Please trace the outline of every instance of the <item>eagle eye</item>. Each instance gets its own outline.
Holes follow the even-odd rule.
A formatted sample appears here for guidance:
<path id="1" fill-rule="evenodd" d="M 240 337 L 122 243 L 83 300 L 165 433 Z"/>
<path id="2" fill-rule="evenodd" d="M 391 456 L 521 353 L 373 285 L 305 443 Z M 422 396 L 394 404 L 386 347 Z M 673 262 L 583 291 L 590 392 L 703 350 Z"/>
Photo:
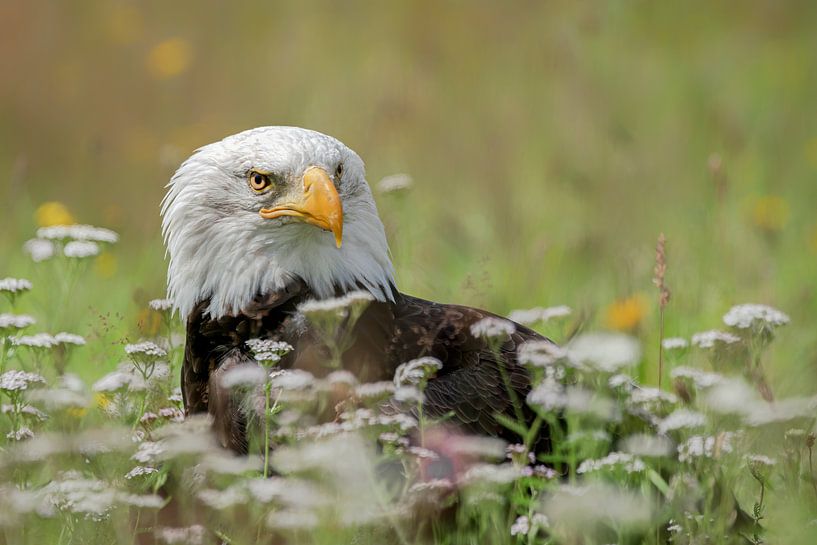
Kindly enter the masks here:
<path id="1" fill-rule="evenodd" d="M 251 171 L 249 174 L 249 184 L 252 189 L 256 192 L 262 192 L 272 185 L 269 175 L 255 171 Z"/>
<path id="2" fill-rule="evenodd" d="M 336 180 L 340 179 L 343 173 L 343 169 L 344 169 L 343 163 L 339 163 L 337 167 L 336 168 L 335 174 Z"/>

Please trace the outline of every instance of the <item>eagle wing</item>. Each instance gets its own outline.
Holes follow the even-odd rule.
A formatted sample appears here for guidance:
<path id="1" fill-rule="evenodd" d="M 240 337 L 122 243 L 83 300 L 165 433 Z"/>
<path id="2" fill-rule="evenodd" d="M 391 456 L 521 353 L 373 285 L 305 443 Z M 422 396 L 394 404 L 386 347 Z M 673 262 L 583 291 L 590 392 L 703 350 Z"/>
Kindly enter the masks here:
<path id="1" fill-rule="evenodd" d="M 506 437 L 514 437 L 497 419 L 499 414 L 515 419 L 520 413 L 527 421 L 532 415 L 524 400 L 531 387 L 529 372 L 517 359 L 517 349 L 523 342 L 548 339 L 528 328 L 515 323 L 515 332 L 497 346 L 492 346 L 486 339 L 471 334 L 471 326 L 485 318 L 497 316 L 488 312 L 464 306 L 441 304 L 403 295 L 397 306 L 394 330 L 392 358 L 397 362 L 404 361 L 420 356 L 432 356 L 442 361 L 443 367 L 426 386 L 424 409 L 431 416 L 442 417 L 453 415 L 455 421 L 471 432 Z"/>

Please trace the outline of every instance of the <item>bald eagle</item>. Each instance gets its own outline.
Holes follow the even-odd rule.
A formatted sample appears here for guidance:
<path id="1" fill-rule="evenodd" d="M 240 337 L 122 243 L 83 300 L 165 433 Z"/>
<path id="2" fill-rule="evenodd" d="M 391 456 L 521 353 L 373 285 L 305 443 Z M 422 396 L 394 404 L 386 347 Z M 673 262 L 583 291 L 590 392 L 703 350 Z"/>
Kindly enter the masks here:
<path id="1" fill-rule="evenodd" d="M 430 417 L 448 417 L 468 432 L 510 438 L 500 415 L 513 416 L 523 402 L 531 384 L 527 369 L 516 361 L 517 347 L 524 342 L 544 338 L 520 324 L 497 349 L 470 331 L 472 325 L 494 314 L 469 307 L 432 302 L 398 292 L 386 237 L 359 155 L 336 139 L 318 132 L 294 127 L 264 127 L 248 130 L 200 148 L 174 173 L 162 204 L 162 231 L 169 258 L 168 295 L 186 323 L 186 342 L 181 381 L 186 413 L 210 412 L 218 438 L 224 447 L 246 452 L 246 420 L 219 379 L 233 367 L 255 361 L 245 342 L 257 338 L 285 341 L 295 348 L 281 362 L 282 367 L 326 374 L 324 345 L 298 310 L 303 302 L 340 296 L 361 289 L 374 299 L 353 326 L 353 342 L 343 355 L 343 365 L 363 381 L 391 380 L 399 364 L 424 356 L 436 357 L 443 366 L 426 387 L 424 409 Z"/>

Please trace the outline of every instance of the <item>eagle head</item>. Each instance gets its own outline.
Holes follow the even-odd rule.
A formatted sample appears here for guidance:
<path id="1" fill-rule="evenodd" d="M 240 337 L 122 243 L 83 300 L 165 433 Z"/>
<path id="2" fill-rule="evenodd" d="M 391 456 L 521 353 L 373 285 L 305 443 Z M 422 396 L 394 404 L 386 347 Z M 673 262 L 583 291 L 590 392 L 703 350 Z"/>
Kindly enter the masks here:
<path id="1" fill-rule="evenodd" d="M 161 208 L 163 237 L 169 258 L 168 295 L 183 318 L 200 302 L 210 300 L 207 312 L 214 318 L 239 312 L 257 295 L 281 289 L 294 279 L 302 279 L 318 299 L 355 289 L 364 289 L 380 301 L 393 300 L 394 275 L 384 230 L 359 156 L 335 138 L 310 130 L 292 127 L 265 127 L 248 130 L 200 148 L 180 166 L 171 179 Z"/>

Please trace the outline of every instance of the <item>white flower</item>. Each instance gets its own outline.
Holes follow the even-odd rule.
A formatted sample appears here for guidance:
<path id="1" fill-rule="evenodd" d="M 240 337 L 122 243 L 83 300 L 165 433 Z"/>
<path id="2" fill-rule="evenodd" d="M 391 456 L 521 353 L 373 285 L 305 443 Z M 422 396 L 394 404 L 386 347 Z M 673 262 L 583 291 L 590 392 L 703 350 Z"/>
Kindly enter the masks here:
<path id="1" fill-rule="evenodd" d="M 63 249 L 63 253 L 66 257 L 80 259 L 97 256 L 100 252 L 100 247 L 96 242 L 75 240 L 67 243 Z"/>
<path id="2" fill-rule="evenodd" d="M 55 335 L 54 338 L 58 343 L 63 344 L 70 344 L 80 346 L 87 344 L 84 338 L 78 335 L 64 332 L 60 332 Z"/>
<path id="3" fill-rule="evenodd" d="M 517 357 L 519 362 L 525 365 L 531 365 L 535 367 L 547 367 L 564 358 L 568 354 L 565 350 L 551 342 L 547 341 L 528 341 L 521 344 L 517 351 Z"/>
<path id="4" fill-rule="evenodd" d="M 522 468 L 510 463 L 497 464 L 481 463 L 470 467 L 461 478 L 462 482 L 468 484 L 476 483 L 493 484 L 505 484 L 513 482 L 523 476 Z"/>
<path id="5" fill-rule="evenodd" d="M 618 468 L 622 469 L 628 473 L 643 472 L 647 467 L 641 459 L 625 452 L 613 452 L 603 458 L 584 460 L 579 466 L 576 471 L 578 474 L 589 473 L 597 471 Z"/>
<path id="6" fill-rule="evenodd" d="M 662 342 L 662 347 L 666 350 L 679 350 L 687 348 L 689 346 L 689 342 L 686 339 L 678 337 L 664 338 Z"/>
<path id="7" fill-rule="evenodd" d="M 671 404 L 677 403 L 678 399 L 674 394 L 651 387 L 643 387 L 639 386 L 632 389 L 630 393 L 629 400 L 632 404 L 652 411 L 656 406 L 666 403 Z"/>
<path id="8" fill-rule="evenodd" d="M 731 432 L 723 432 L 715 436 L 707 436 L 695 435 L 690 437 L 684 442 L 677 447 L 678 459 L 681 462 L 693 461 L 698 458 L 718 458 L 723 454 L 727 454 L 733 451 L 732 443 L 735 438 L 735 434 Z"/>
<path id="9" fill-rule="evenodd" d="M 298 311 L 306 315 L 315 315 L 332 314 L 340 316 L 344 316 L 349 307 L 373 301 L 374 297 L 370 293 L 363 291 L 353 291 L 341 297 L 318 300 L 310 300 L 303 303 L 298 306 Z"/>
<path id="10" fill-rule="evenodd" d="M 12 344 L 16 346 L 23 346 L 31 348 L 51 348 L 58 345 L 59 343 L 56 338 L 49 334 L 45 333 L 39 333 L 37 334 L 23 336 L 11 339 Z"/>
<path id="11" fill-rule="evenodd" d="M 511 527 L 510 532 L 511 536 L 522 535 L 527 535 L 530 530 L 530 522 L 527 516 L 522 515 L 517 518 Z"/>
<path id="12" fill-rule="evenodd" d="M 263 367 L 250 363 L 246 363 L 233 367 L 226 371 L 220 378 L 221 385 L 226 388 L 247 387 L 253 387 L 266 381 L 267 377 L 267 372 Z"/>
<path id="13" fill-rule="evenodd" d="M 686 409 L 681 408 L 676 410 L 658 423 L 658 429 L 659 433 L 665 434 L 669 431 L 701 427 L 706 424 L 706 419 L 704 415 L 700 413 Z"/>
<path id="14" fill-rule="evenodd" d="M 0 330 L 11 329 L 22 329 L 34 324 L 36 322 L 33 317 L 26 315 L 19 315 L 4 313 L 0 315 Z"/>
<path id="15" fill-rule="evenodd" d="M 358 385 L 355 389 L 356 396 L 360 398 L 384 398 L 392 395 L 395 390 L 394 382 L 390 381 L 379 381 L 381 382 L 365 383 Z"/>
<path id="16" fill-rule="evenodd" d="M 97 392 L 114 392 L 125 389 L 132 391 L 141 391 L 145 389 L 146 385 L 144 379 L 136 373 L 132 365 L 128 364 L 120 365 L 118 369 L 104 376 L 93 384 L 92 389 Z"/>
<path id="17" fill-rule="evenodd" d="M 566 403 L 566 393 L 563 385 L 555 380 L 547 378 L 528 393 L 526 400 L 529 406 L 538 406 L 547 411 L 550 411 L 562 409 Z"/>
<path id="18" fill-rule="evenodd" d="M 171 309 L 173 304 L 171 299 L 152 299 L 148 304 L 150 309 L 157 311 L 166 311 Z"/>
<path id="19" fill-rule="evenodd" d="M 754 388 L 750 387 L 743 379 L 721 377 L 722 379 L 707 389 L 703 398 L 704 405 L 714 411 L 721 414 L 750 414 L 756 407 L 761 412 L 767 409 L 766 404 L 759 399 Z"/>
<path id="20" fill-rule="evenodd" d="M 724 315 L 723 320 L 726 325 L 740 329 L 747 329 L 757 325 L 768 327 L 775 327 L 785 325 L 789 323 L 790 319 L 786 314 L 770 306 L 759 304 L 743 304 L 734 306 Z"/>
<path id="21" fill-rule="evenodd" d="M 41 262 L 49 259 L 53 257 L 56 251 L 55 245 L 50 240 L 32 239 L 25 243 L 23 247 L 25 252 L 28 253 L 34 262 Z"/>
<path id="22" fill-rule="evenodd" d="M 729 333 L 716 330 L 703 331 L 692 336 L 692 344 L 701 348 L 713 348 L 722 345 L 734 344 L 740 341 L 740 337 Z"/>
<path id="23" fill-rule="evenodd" d="M 712 373 L 689 367 L 682 366 L 672 370 L 671 377 L 675 379 L 688 379 L 698 388 L 705 389 L 719 384 L 725 380 L 723 376 L 716 373 Z"/>
<path id="24" fill-rule="evenodd" d="M 530 309 L 512 311 L 508 316 L 511 321 L 519 323 L 523 325 L 530 325 L 539 322 L 546 322 L 554 318 L 559 318 L 569 316 L 572 312 L 572 308 L 562 305 L 560 306 L 550 307 L 546 308 L 538 307 Z"/>
<path id="25" fill-rule="evenodd" d="M 332 372 L 324 378 L 326 382 L 331 385 L 338 385 L 343 384 L 351 386 L 357 385 L 358 381 L 354 374 L 348 371 L 344 370 L 338 370 Z"/>
<path id="26" fill-rule="evenodd" d="M 286 342 L 267 339 L 253 338 L 255 339 L 250 339 L 245 342 L 246 346 L 256 355 L 262 353 L 271 353 L 280 357 L 292 351 L 293 347 L 288 343 Z"/>
<path id="27" fill-rule="evenodd" d="M 15 441 L 21 441 L 33 438 L 34 434 L 30 428 L 26 426 L 23 426 L 11 431 L 6 434 L 6 438 Z"/>
<path id="28" fill-rule="evenodd" d="M 284 390 L 302 390 L 308 388 L 314 384 L 316 378 L 310 373 L 300 369 L 293 369 L 289 370 L 282 370 L 276 371 L 270 375 L 272 386 Z"/>
<path id="29" fill-rule="evenodd" d="M 571 531 L 573 536 L 578 537 L 586 536 L 599 523 L 619 529 L 624 527 L 643 526 L 650 522 L 652 514 L 652 501 L 644 495 L 626 491 L 622 488 L 600 483 L 579 486 L 563 485 L 554 493 L 547 495 L 543 503 L 543 510 L 547 516 L 561 527 L 563 531 Z"/>
<path id="30" fill-rule="evenodd" d="M 142 464 L 152 463 L 160 459 L 160 457 L 166 452 L 164 447 L 160 442 L 144 441 L 140 443 L 136 453 L 130 458 Z"/>
<path id="31" fill-rule="evenodd" d="M 589 365 L 591 368 L 610 373 L 615 373 L 626 367 L 637 363 L 641 358 L 641 349 L 637 340 L 627 335 L 614 333 L 587 333 L 574 338 L 567 347 L 568 357 L 576 364 L 580 366 Z"/>
<path id="32" fill-rule="evenodd" d="M 151 358 L 162 358 L 168 355 L 165 350 L 154 343 L 149 341 L 145 341 L 134 344 L 127 344 L 124 349 L 129 356 L 145 356 Z"/>
<path id="33" fill-rule="evenodd" d="M 37 235 L 38 239 L 59 240 L 72 239 L 76 241 L 86 241 L 108 243 L 114 243 L 118 241 L 118 236 L 113 230 L 86 225 L 59 225 L 57 226 L 44 227 L 37 230 Z"/>
<path id="34" fill-rule="evenodd" d="M 441 361 L 433 357 L 421 357 L 402 364 L 397 367 L 394 376 L 394 383 L 396 387 L 408 385 L 417 385 L 434 376 L 443 366 Z"/>
<path id="35" fill-rule="evenodd" d="M 471 325 L 470 329 L 471 333 L 474 337 L 479 337 L 491 339 L 505 339 L 514 333 L 516 329 L 513 323 L 507 320 L 488 316 Z"/>
<path id="36" fill-rule="evenodd" d="M 168 545 L 203 545 L 206 541 L 207 532 L 204 526 L 198 525 L 178 528 L 166 527 L 161 527 L 156 529 L 154 533 L 155 537 L 160 541 Z"/>
<path id="37" fill-rule="evenodd" d="M 411 176 L 404 173 L 400 173 L 387 176 L 381 179 L 376 186 L 379 193 L 389 193 L 404 190 L 410 188 L 413 184 L 413 180 Z"/>
<path id="38" fill-rule="evenodd" d="M 25 279 L 7 278 L 0 280 L 0 292 L 5 292 L 13 294 L 20 292 L 31 290 L 32 286 L 31 282 Z"/>
<path id="39" fill-rule="evenodd" d="M 125 478 L 129 480 L 139 476 L 149 475 L 151 474 L 158 473 L 158 469 L 148 466 L 142 466 L 141 465 L 133 467 L 126 475 L 125 473 Z"/>
<path id="40" fill-rule="evenodd" d="M 396 388 L 393 396 L 396 401 L 404 403 L 413 403 L 415 404 L 422 403 L 424 399 L 424 395 L 417 387 L 411 386 L 401 386 Z"/>
<path id="41" fill-rule="evenodd" d="M 45 384 L 45 380 L 41 375 L 34 373 L 26 372 L 18 370 L 11 370 L 0 375 L 0 390 L 7 392 L 15 392 L 27 390 L 30 385 L 39 384 Z"/>

